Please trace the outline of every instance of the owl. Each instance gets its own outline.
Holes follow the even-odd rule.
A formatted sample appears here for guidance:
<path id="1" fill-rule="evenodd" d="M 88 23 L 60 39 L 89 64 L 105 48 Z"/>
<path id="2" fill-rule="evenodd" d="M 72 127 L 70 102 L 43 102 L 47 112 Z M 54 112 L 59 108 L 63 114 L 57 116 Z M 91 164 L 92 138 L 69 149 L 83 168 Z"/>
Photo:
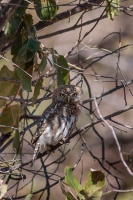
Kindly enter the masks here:
<path id="1" fill-rule="evenodd" d="M 83 92 L 82 91 L 81 87 L 73 85 L 66 85 L 58 88 L 54 90 L 52 98 L 52 102 L 50 106 L 45 109 L 47 110 L 45 110 L 40 118 L 36 132 L 35 136 L 32 140 L 32 144 L 36 143 L 34 152 L 33 157 L 33 164 L 36 159 L 39 152 L 42 153 L 46 150 L 60 142 L 65 140 L 72 132 L 76 125 L 77 120 L 81 110 L 81 106 L 82 100 L 81 102 Z"/>

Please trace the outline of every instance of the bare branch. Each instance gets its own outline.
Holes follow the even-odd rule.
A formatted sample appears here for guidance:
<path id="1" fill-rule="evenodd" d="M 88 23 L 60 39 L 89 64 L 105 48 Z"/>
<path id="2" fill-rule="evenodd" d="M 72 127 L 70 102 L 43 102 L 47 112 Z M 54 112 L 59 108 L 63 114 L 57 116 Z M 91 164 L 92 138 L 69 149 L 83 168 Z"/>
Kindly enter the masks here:
<path id="1" fill-rule="evenodd" d="M 97 111 L 99 115 L 102 120 L 103 121 L 104 121 L 107 126 L 108 126 L 111 131 L 117 146 L 121 160 L 126 169 L 131 176 L 133 176 L 133 173 L 128 166 L 125 161 L 122 153 L 121 147 L 118 140 L 115 132 L 113 128 L 105 119 L 101 114 L 99 109 L 98 106 L 95 96 L 94 95 L 94 100 Z"/>

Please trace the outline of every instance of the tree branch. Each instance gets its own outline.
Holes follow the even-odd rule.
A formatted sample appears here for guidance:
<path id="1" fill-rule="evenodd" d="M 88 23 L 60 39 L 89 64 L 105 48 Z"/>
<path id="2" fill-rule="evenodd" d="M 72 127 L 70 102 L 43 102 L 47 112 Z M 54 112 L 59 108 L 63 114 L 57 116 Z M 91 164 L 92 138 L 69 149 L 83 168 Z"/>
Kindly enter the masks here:
<path id="1" fill-rule="evenodd" d="M 92 9 L 92 4 L 84 3 L 83 4 L 79 4 L 75 7 L 71 9 L 66 11 L 59 14 L 51 21 L 47 21 L 43 22 L 44 21 L 39 21 L 39 22 L 35 24 L 35 26 L 37 30 L 38 31 L 48 26 L 58 22 L 64 19 L 70 18 L 71 16 L 86 10 L 88 10 L 88 11 Z"/>

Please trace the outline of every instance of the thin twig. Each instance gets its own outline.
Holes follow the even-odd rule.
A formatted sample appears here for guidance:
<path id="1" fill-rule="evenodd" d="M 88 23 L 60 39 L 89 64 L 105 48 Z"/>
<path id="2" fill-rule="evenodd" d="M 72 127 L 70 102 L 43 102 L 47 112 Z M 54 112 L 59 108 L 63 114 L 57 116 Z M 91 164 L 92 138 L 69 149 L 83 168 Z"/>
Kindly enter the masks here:
<path id="1" fill-rule="evenodd" d="M 121 147 L 118 140 L 115 132 L 113 128 L 105 119 L 102 115 L 99 109 L 96 99 L 95 95 L 94 98 L 94 100 L 97 111 L 101 119 L 108 127 L 111 131 L 115 141 L 118 149 L 119 155 L 123 164 L 130 175 L 133 176 L 133 173 L 128 166 L 125 161 L 122 153 Z"/>

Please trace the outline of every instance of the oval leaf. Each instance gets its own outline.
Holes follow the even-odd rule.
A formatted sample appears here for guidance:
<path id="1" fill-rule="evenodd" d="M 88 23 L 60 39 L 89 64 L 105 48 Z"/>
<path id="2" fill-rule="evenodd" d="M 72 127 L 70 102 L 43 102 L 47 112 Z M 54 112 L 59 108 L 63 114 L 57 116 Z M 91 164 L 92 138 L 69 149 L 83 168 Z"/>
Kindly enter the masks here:
<path id="1" fill-rule="evenodd" d="M 44 56 L 41 61 L 41 62 L 38 67 L 38 68 L 41 73 L 42 70 L 43 72 L 47 64 L 47 60 L 45 56 Z"/>
<path id="2" fill-rule="evenodd" d="M 14 37 L 16 33 L 17 33 L 22 21 L 22 17 L 25 13 L 26 7 L 27 9 L 28 3 L 26 1 L 22 1 L 20 4 L 20 8 L 19 6 L 13 14 L 9 21 L 8 23 L 7 21 L 7 24 L 5 28 L 5 34 L 6 34 L 10 37 Z"/>
<path id="3" fill-rule="evenodd" d="M 1 126 L 0 128 L 2 132 L 3 133 L 5 134 L 9 132 L 13 131 L 13 129 L 16 124 L 17 120 L 24 112 L 22 107 L 19 106 L 21 105 L 16 104 L 14 105 L 12 105 L 3 109 L 2 114 L 1 112 L 0 123 L 1 125 L 6 126 L 4 127 Z"/>
<path id="4" fill-rule="evenodd" d="M 66 183 L 74 189 L 79 193 L 83 188 L 78 182 L 76 178 L 74 176 L 72 171 L 70 167 L 66 167 L 64 172 L 65 176 Z"/>
<path id="5" fill-rule="evenodd" d="M 63 57 L 65 56 L 59 55 L 59 56 L 56 61 L 57 75 L 57 84 L 59 88 L 61 85 L 66 85 L 70 84 L 70 76 L 69 67 L 67 62 L 65 58 Z"/>
<path id="6" fill-rule="evenodd" d="M 15 133 L 13 143 L 13 148 L 15 151 L 16 153 L 17 151 L 17 154 L 21 155 L 22 151 L 21 152 L 20 141 L 20 134 L 18 130 L 16 130 Z"/>
<path id="7" fill-rule="evenodd" d="M 85 184 L 85 189 L 86 195 L 87 193 L 89 197 L 93 196 L 97 195 L 95 196 L 100 196 L 102 191 L 101 190 L 104 185 L 105 181 L 105 177 L 104 173 L 103 173 L 100 171 L 91 170 L 88 175 L 88 179 L 86 185 Z"/>
<path id="8" fill-rule="evenodd" d="M 120 0 L 106 0 L 107 7 L 106 10 L 107 15 L 109 18 L 109 19 L 113 20 L 115 16 L 119 14 L 120 12 Z"/>
<path id="9" fill-rule="evenodd" d="M 40 89 L 42 88 L 43 80 L 43 78 L 42 78 L 38 79 L 38 80 L 35 87 L 33 96 L 32 100 L 33 104 L 34 104 L 36 100 L 40 93 Z"/>
<path id="10" fill-rule="evenodd" d="M 26 63 L 30 62 L 34 57 L 35 53 L 38 52 L 40 46 L 40 42 L 34 38 L 32 37 L 30 37 L 27 42 L 27 43 L 22 46 L 19 51 L 17 55 L 16 60 L 17 64 L 22 68 L 24 68 Z"/>
<path id="11" fill-rule="evenodd" d="M 20 134 L 18 129 L 14 131 L 16 132 L 15 133 L 13 143 L 13 148 L 17 154 L 21 155 L 22 154 L 22 150 L 20 144 Z M 17 117 L 16 127 L 19 127 L 19 120 Z"/>
<path id="12" fill-rule="evenodd" d="M 17 73 L 19 77 L 22 82 L 22 85 L 23 89 L 27 91 L 27 92 L 31 92 L 32 91 L 31 88 L 32 77 L 33 69 L 33 65 L 32 61 L 26 64 L 27 70 L 27 71 L 22 70 L 21 68 L 17 69 Z"/>
<path id="13" fill-rule="evenodd" d="M 44 21 L 52 20 L 56 15 L 58 10 L 58 6 L 56 5 L 56 1 L 54 0 L 34 0 L 34 2 L 36 5 L 35 10 L 36 8 L 36 12 L 39 18 Z"/>
<path id="14" fill-rule="evenodd" d="M 6 79 L 2 81 L 1 79 L 0 84 L 0 96 L 8 97 L 13 95 L 17 95 L 16 94 L 18 91 L 20 87 L 20 83 L 18 82 L 17 84 L 17 81 L 19 81 L 19 79 L 15 71 L 12 71 L 7 68 L 8 67 L 4 65 L 1 69 L 0 72 L 0 77 L 4 79 Z M 5 104 L 6 100 L 2 100 L 1 98 L 0 103 L 0 107 L 1 107 Z M 13 80 L 13 81 L 8 80 L 9 78 Z"/>

